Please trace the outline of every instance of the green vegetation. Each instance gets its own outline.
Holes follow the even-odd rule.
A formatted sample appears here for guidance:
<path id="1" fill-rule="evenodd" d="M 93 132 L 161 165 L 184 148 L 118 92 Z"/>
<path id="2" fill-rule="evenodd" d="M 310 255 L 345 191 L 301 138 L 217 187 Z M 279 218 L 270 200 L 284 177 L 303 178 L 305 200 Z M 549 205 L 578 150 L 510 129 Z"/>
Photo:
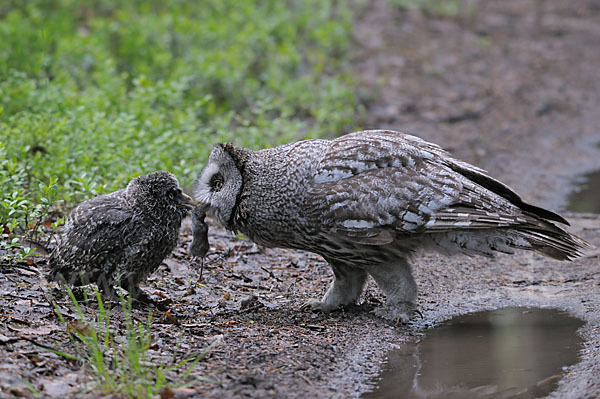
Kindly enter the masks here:
<path id="1" fill-rule="evenodd" d="M 166 360 L 160 365 L 155 365 L 150 353 L 152 335 L 151 330 L 152 317 L 150 313 L 145 322 L 136 322 L 132 316 L 131 302 L 127 303 L 121 298 L 125 328 L 123 333 L 117 332 L 115 326 L 111 326 L 111 312 L 105 308 L 99 292 L 94 290 L 98 308 L 96 312 L 91 312 L 88 307 L 82 309 L 72 292 L 67 288 L 68 295 L 76 315 L 76 320 L 67 321 L 55 303 L 55 310 L 69 335 L 72 344 L 76 351 L 76 355 L 48 348 L 43 348 L 61 356 L 82 363 L 94 380 L 94 384 L 88 388 L 103 394 L 118 394 L 122 397 L 133 398 L 142 398 L 157 397 L 163 389 L 176 388 L 187 384 L 195 365 L 213 348 L 210 347 L 200 353 L 178 361 L 174 358 Z M 89 305 L 90 301 L 85 297 L 85 303 Z M 201 377 L 195 379 L 207 379 Z M 218 344 L 217 340 L 213 345 Z"/>
<path id="2" fill-rule="evenodd" d="M 352 16 L 347 3 L 312 0 L 207 0 L 200 2 L 189 0 L 4 0 L 0 5 L 0 170 L 2 201 L 0 205 L 1 257 L 22 252 L 18 236 L 35 235 L 53 211 L 52 221 L 85 198 L 124 187 L 132 177 L 156 170 L 171 170 L 188 189 L 215 142 L 231 141 L 256 148 L 308 137 L 336 135 L 354 128 L 357 108 L 352 79 L 345 67 L 349 56 Z M 58 199 L 64 201 L 59 209 L 56 205 Z"/>
<path id="3" fill-rule="evenodd" d="M 388 0 L 390 4 L 403 10 L 419 10 L 427 15 L 441 17 L 458 17 L 461 13 L 461 9 L 462 3 L 466 0 Z M 471 5 L 468 10 L 470 13 L 474 11 L 473 7 Z"/>

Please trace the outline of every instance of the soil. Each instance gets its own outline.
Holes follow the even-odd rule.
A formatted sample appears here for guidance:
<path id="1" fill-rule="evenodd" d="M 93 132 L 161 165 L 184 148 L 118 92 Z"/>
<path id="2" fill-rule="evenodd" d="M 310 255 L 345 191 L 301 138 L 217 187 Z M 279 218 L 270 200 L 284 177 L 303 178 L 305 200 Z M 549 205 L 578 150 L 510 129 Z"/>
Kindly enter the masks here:
<path id="1" fill-rule="evenodd" d="M 525 252 L 490 259 L 428 255 L 415 262 L 415 277 L 419 285 L 418 306 L 423 315 L 407 325 L 392 325 L 374 316 L 370 311 L 384 300 L 372 281 L 356 307 L 328 314 L 299 310 L 304 301 L 322 296 L 333 276 L 328 266 L 319 256 L 304 252 L 262 248 L 224 231 L 208 219 L 210 248 L 200 277 L 200 264 L 186 252 L 191 238 L 189 219 L 183 223 L 181 244 L 143 287 L 155 298 L 171 301 L 168 312 L 154 311 L 151 359 L 155 362 L 174 353 L 179 360 L 205 351 L 193 374 L 210 380 L 197 380 L 189 387 L 163 392 L 163 397 L 211 397 L 352 398 L 369 389 L 387 351 L 421 336 L 423 331 L 455 315 L 510 306 L 550 307 L 564 310 L 586 321 L 580 332 L 585 341 L 580 362 L 566 371 L 553 398 L 594 398 L 600 396 L 600 215 L 562 212 L 578 175 L 600 168 L 600 23 L 600 7 L 595 0 L 464 1 L 460 16 L 442 17 L 398 9 L 381 0 L 368 2 L 362 7 L 355 31 L 357 51 L 353 66 L 366 112 L 363 128 L 390 128 L 418 135 L 441 145 L 463 160 L 476 164 L 513 187 L 528 202 L 560 211 L 572 224 L 568 229 L 597 247 L 582 258 L 567 264 Z M 47 298 L 55 296 L 67 318 L 75 316 L 55 285 L 39 277 L 46 271 L 41 259 L 33 264 L 0 269 L 0 397 L 33 397 L 32 387 L 44 397 L 96 397 L 80 389 L 91 380 L 80 366 L 39 347 L 44 346 L 74 353 L 63 326 L 53 313 Z M 147 310 L 135 309 L 134 319 L 146 320 Z M 124 320 L 117 304 L 111 315 L 116 320 Z"/>

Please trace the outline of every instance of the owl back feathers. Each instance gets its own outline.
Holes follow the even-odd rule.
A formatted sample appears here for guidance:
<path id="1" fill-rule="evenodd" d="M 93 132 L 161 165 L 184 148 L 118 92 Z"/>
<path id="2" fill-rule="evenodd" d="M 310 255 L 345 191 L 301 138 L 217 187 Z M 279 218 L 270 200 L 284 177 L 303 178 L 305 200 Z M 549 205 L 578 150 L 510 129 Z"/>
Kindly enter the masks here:
<path id="1" fill-rule="evenodd" d="M 564 218 L 550 211 L 526 203 L 509 187 L 486 174 L 483 170 L 453 158 L 438 146 L 415 137 L 389 131 L 365 131 L 347 135 L 332 141 L 317 168 L 304 210 L 311 221 L 323 225 L 324 233 L 332 239 L 342 239 L 366 245 L 389 245 L 395 241 L 423 241 L 424 247 L 432 243 L 444 252 L 461 252 L 469 254 L 492 255 L 493 251 L 510 252 L 515 248 L 534 250 L 556 259 L 565 260 L 578 257 L 589 244 L 551 223 L 553 221 L 568 224 Z"/>

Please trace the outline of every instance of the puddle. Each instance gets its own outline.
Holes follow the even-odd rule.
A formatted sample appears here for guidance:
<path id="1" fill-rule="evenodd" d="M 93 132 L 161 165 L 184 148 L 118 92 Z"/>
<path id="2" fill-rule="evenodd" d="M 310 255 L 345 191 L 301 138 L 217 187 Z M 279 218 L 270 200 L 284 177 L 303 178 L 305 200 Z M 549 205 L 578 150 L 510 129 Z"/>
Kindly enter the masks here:
<path id="1" fill-rule="evenodd" d="M 578 184 L 578 188 L 569 197 L 567 209 L 572 212 L 589 213 L 600 213 L 600 171 L 582 175 L 582 183 Z"/>
<path id="2" fill-rule="evenodd" d="M 427 332 L 420 342 L 389 353 L 380 374 L 374 382 L 375 390 L 363 394 L 361 398 L 409 398 L 464 398 L 537 398 L 546 395 L 555 390 L 565 367 L 577 363 L 582 340 L 575 332 L 584 322 L 563 312 L 552 309 L 518 308 L 507 308 L 498 310 L 474 313 L 454 318 Z"/>

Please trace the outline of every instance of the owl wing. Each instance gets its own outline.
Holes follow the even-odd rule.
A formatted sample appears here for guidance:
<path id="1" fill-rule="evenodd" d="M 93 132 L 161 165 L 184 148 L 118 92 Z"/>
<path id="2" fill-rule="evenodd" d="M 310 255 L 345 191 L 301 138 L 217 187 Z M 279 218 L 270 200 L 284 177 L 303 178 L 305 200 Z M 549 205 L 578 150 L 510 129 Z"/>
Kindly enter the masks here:
<path id="1" fill-rule="evenodd" d="M 525 223 L 525 217 L 518 207 L 502 195 L 502 189 L 519 198 L 510 188 L 488 176 L 480 169 L 453 159 L 447 153 L 437 146 L 414 137 L 393 132 L 373 131 L 348 135 L 333 141 L 316 169 L 315 177 L 306 198 L 305 211 L 310 221 L 323 227 L 326 234 L 343 237 L 351 241 L 366 244 L 379 245 L 391 243 L 397 235 L 412 235 L 461 229 L 481 229 Z M 496 185 L 500 194 L 493 191 L 465 176 L 460 170 L 464 170 Z"/>
<path id="2" fill-rule="evenodd" d="M 120 191 L 111 194 L 99 196 L 86 201 L 73 210 L 69 216 L 63 241 L 59 247 L 62 261 L 73 264 L 85 264 L 89 266 L 102 264 L 110 258 L 114 258 L 114 251 L 127 246 L 134 240 L 135 230 L 135 215 L 126 205 L 120 195 Z"/>

